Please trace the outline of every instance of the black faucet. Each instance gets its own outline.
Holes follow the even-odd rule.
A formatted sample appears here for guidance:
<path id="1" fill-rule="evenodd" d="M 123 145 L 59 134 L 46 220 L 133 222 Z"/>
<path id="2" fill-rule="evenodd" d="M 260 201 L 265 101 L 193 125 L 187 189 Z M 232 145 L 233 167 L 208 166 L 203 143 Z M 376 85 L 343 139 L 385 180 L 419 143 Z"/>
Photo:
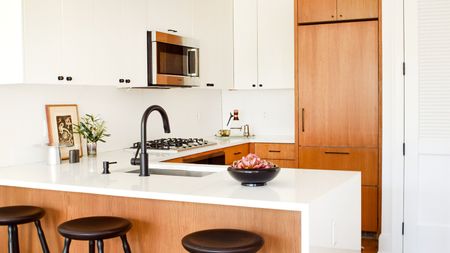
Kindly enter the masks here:
<path id="1" fill-rule="evenodd" d="M 131 165 L 140 165 L 140 172 L 139 176 L 150 176 L 148 165 L 148 161 L 147 144 L 146 146 L 147 138 L 147 121 L 150 114 L 154 111 L 158 111 L 161 115 L 163 122 L 164 129 L 165 133 L 171 133 L 170 129 L 169 120 L 166 111 L 162 107 L 157 105 L 153 105 L 146 109 L 143 115 L 141 122 L 141 138 L 140 147 L 137 151 L 135 158 L 131 158 Z M 140 148 L 141 151 L 139 160 L 137 157 Z"/>

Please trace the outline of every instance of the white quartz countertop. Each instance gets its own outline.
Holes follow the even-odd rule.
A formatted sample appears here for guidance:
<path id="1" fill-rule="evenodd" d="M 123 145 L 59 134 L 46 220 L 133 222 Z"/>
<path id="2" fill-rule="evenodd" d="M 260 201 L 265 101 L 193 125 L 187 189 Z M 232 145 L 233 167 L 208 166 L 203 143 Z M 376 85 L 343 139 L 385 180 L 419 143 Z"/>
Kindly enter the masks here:
<path id="1" fill-rule="evenodd" d="M 189 177 L 154 175 L 147 177 L 140 177 L 136 174 L 126 172 L 140 168 L 129 164 L 133 153 L 126 150 L 102 153 L 96 158 L 83 158 L 79 164 L 64 163 L 60 165 L 52 166 L 42 163 L 11 167 L 0 168 L 0 185 L 40 189 L 87 193 L 128 197 L 226 205 L 301 211 L 308 207 L 309 203 L 342 184 L 348 181 L 361 176 L 359 172 L 283 169 L 275 179 L 263 187 L 243 187 L 229 175 L 225 166 L 186 164 L 175 164 L 161 163 L 159 155 L 150 155 L 150 168 L 204 171 L 216 172 L 203 177 Z M 102 175 L 102 161 L 118 161 L 117 165 L 111 165 L 111 175 Z"/>

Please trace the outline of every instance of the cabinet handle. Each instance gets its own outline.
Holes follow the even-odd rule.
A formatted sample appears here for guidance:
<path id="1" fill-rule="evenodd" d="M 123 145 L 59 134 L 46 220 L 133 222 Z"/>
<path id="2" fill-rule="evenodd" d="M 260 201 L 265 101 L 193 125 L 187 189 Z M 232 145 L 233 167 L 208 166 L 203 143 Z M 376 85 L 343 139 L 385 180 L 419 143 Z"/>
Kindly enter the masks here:
<path id="1" fill-rule="evenodd" d="M 234 155 L 240 155 L 242 153 L 240 152 L 235 152 Z"/>
<path id="2" fill-rule="evenodd" d="M 263 87 L 263 85 L 261 84 L 259 84 L 259 87 Z"/>
<path id="3" fill-rule="evenodd" d="M 305 116 L 304 118 L 305 114 L 305 110 L 306 109 L 302 108 L 302 132 L 305 132 L 305 125 L 304 120 L 305 122 Z"/>
<path id="4" fill-rule="evenodd" d="M 252 87 L 256 87 L 256 84 L 252 84 Z"/>
<path id="5" fill-rule="evenodd" d="M 126 79 L 125 82 L 126 83 L 130 83 L 131 82 L 130 79 Z"/>
<path id="6" fill-rule="evenodd" d="M 60 81 L 64 80 L 64 76 L 59 76 L 56 78 Z"/>
<path id="7" fill-rule="evenodd" d="M 177 33 L 179 31 L 172 29 L 168 29 L 169 32 Z"/>
<path id="8" fill-rule="evenodd" d="M 68 81 L 72 81 L 73 80 L 71 76 L 67 76 L 69 77 L 66 77 L 67 82 Z"/>
<path id="9" fill-rule="evenodd" d="M 214 83 L 207 83 L 206 86 L 209 87 L 214 87 L 215 86 Z"/>
<path id="10" fill-rule="evenodd" d="M 119 79 L 119 83 L 124 83 L 126 81 L 123 79 Z"/>
<path id="11" fill-rule="evenodd" d="M 331 18 L 335 18 L 335 16 L 333 15 L 331 15 Z"/>
<path id="12" fill-rule="evenodd" d="M 270 150 L 267 152 L 274 153 L 281 153 L 281 151 L 279 150 Z"/>
<path id="13" fill-rule="evenodd" d="M 324 152 L 325 154 L 330 155 L 350 155 L 350 152 Z"/>

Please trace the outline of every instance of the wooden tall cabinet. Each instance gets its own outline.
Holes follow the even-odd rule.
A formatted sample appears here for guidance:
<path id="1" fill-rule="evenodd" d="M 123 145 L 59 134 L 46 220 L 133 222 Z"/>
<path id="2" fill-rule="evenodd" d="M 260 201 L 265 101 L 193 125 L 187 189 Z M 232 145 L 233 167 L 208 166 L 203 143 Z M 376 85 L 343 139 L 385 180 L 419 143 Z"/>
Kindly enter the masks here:
<path id="1" fill-rule="evenodd" d="M 334 22 L 303 25 L 298 26 L 298 99 L 299 167 L 304 168 L 361 171 L 362 175 L 362 230 L 368 232 L 379 232 L 379 188 L 380 184 L 379 157 L 379 25 L 377 20 L 368 20 L 355 22 Z"/>
<path id="2" fill-rule="evenodd" d="M 307 23 L 322 22 L 337 21 L 348 20 L 371 19 L 378 17 L 378 0 L 299 0 L 298 9 L 298 23 Z"/>

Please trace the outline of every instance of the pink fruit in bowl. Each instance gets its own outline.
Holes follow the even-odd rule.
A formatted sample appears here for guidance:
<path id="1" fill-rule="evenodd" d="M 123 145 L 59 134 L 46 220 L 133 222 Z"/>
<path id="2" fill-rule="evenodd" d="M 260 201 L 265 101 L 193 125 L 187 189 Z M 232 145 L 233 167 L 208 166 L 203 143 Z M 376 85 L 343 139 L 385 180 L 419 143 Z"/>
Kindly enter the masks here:
<path id="1" fill-rule="evenodd" d="M 241 169 L 265 169 L 276 168 L 277 166 L 269 161 L 263 160 L 255 154 L 251 153 L 244 157 L 243 156 L 241 160 L 234 161 L 232 165 L 232 168 Z"/>

